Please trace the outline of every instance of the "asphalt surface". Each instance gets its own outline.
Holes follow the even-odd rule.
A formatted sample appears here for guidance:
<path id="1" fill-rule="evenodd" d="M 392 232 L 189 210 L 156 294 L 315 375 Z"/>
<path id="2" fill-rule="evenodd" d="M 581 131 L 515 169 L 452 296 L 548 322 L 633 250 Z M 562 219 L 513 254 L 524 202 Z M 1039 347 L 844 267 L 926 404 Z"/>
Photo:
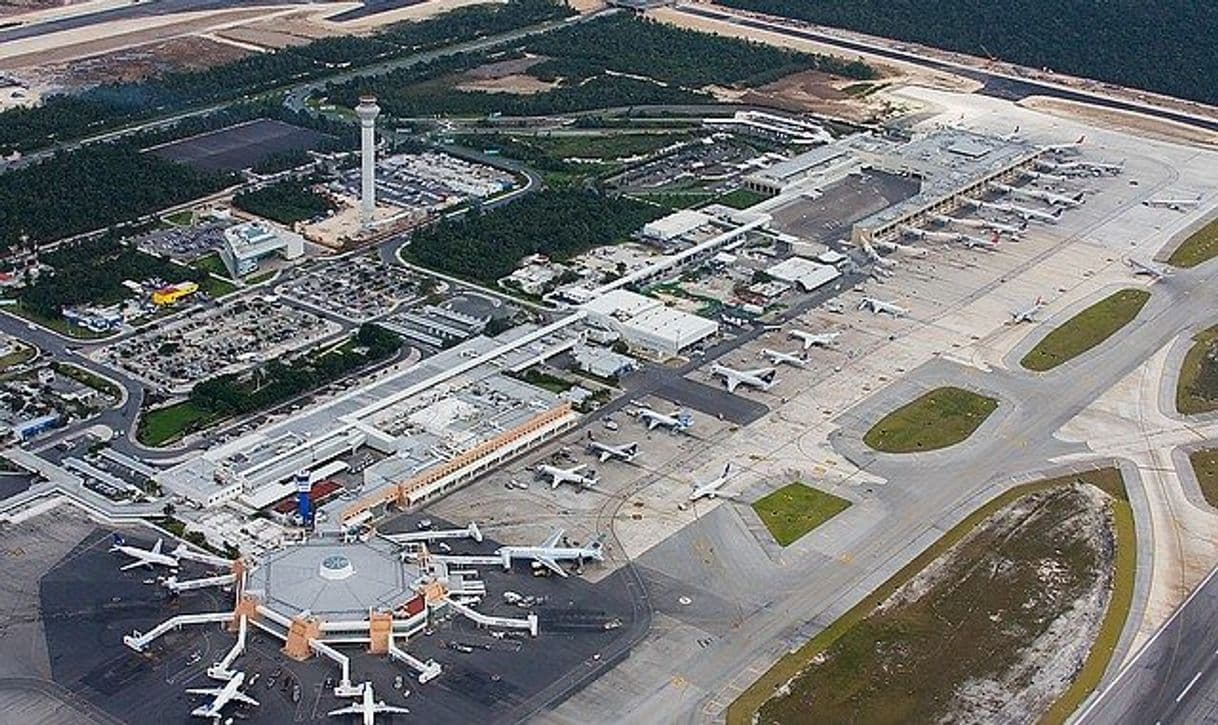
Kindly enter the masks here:
<path id="1" fill-rule="evenodd" d="M 1218 629 L 1213 626 L 1218 610 L 1218 570 L 1214 570 L 1116 678 L 1076 720 L 1076 725 L 1117 725 L 1218 723 Z"/>
<path id="2" fill-rule="evenodd" d="M 980 93 L 1009 100 L 1019 100 L 1031 95 L 1045 96 L 1117 110 L 1138 113 L 1212 131 L 1218 131 L 1218 120 L 1210 120 L 1162 108 L 1074 90 L 1034 80 L 1015 78 L 962 65 L 937 60 L 883 46 L 857 42 L 813 31 L 788 27 L 701 7 L 683 6 L 678 9 L 688 14 L 710 19 L 729 22 L 738 26 L 757 29 L 832 46 L 853 52 L 864 53 L 913 64 L 934 70 L 957 75 L 981 82 L 984 86 Z"/>

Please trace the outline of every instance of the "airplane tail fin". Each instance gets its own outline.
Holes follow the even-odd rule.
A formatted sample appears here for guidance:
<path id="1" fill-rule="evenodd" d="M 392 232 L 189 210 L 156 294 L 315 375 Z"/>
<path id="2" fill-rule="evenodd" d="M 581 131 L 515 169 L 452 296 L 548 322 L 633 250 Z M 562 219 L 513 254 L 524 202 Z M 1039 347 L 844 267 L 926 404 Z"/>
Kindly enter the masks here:
<path id="1" fill-rule="evenodd" d="M 124 537 L 116 532 L 112 534 L 112 550 L 120 546 L 124 546 L 126 542 Z"/>
<path id="2" fill-rule="evenodd" d="M 732 462 L 727 462 L 723 470 L 723 477 L 727 478 L 730 474 L 732 469 Z"/>

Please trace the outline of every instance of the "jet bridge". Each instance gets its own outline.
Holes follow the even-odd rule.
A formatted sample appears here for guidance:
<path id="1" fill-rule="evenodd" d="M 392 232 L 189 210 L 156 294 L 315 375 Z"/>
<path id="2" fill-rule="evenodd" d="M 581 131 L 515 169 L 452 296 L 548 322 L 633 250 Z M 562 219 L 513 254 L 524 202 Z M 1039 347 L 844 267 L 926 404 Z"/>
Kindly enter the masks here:
<path id="1" fill-rule="evenodd" d="M 218 612 L 216 613 L 208 613 L 177 615 L 169 619 L 145 633 L 135 632 L 131 635 L 124 636 L 123 640 L 124 644 L 137 652 L 143 652 L 146 646 L 163 634 L 171 630 L 175 630 L 187 625 L 215 623 L 230 623 L 234 617 L 233 612 Z"/>
<path id="2" fill-rule="evenodd" d="M 209 678 L 226 681 L 232 679 L 237 673 L 231 667 L 237 657 L 244 653 L 246 644 L 247 628 L 247 619 L 245 615 L 240 615 L 238 622 L 238 632 L 236 641 L 225 657 L 208 668 L 207 673 Z"/>
<path id="3" fill-rule="evenodd" d="M 482 626 L 512 629 L 527 629 L 531 636 L 537 637 L 538 632 L 538 620 L 536 614 L 531 612 L 525 619 L 518 619 L 486 615 L 454 599 L 447 599 L 448 603 L 452 606 L 455 611 Z"/>
<path id="4" fill-rule="evenodd" d="M 212 577 L 180 581 L 175 577 L 171 576 L 164 581 L 164 586 L 175 594 L 186 591 L 219 586 L 226 586 L 235 583 L 238 577 L 236 573 L 229 573 Z"/>
<path id="5" fill-rule="evenodd" d="M 411 543 L 427 542 L 444 539 L 470 538 L 480 543 L 483 541 L 483 535 L 475 522 L 471 522 L 466 528 L 459 529 L 427 530 L 412 532 L 389 534 L 379 534 L 382 538 L 399 545 Z"/>

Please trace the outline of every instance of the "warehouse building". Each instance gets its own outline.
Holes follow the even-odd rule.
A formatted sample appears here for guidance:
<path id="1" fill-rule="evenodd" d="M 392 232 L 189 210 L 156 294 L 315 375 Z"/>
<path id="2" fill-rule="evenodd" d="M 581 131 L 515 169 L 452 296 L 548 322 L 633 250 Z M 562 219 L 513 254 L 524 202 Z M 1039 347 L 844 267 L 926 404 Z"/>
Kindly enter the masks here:
<path id="1" fill-rule="evenodd" d="M 590 323 L 619 333 L 622 339 L 631 345 L 664 355 L 677 355 L 683 350 L 717 333 L 718 323 L 696 315 L 665 306 L 661 301 L 623 289 L 614 289 L 581 306 L 588 314 Z"/>

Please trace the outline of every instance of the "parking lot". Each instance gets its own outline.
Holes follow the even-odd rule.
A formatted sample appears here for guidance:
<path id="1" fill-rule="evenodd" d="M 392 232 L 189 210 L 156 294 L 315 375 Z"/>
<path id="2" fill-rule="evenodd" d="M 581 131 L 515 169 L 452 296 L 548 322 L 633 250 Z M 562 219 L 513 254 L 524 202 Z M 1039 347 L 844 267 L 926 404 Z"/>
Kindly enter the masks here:
<path id="1" fill-rule="evenodd" d="M 224 230 L 229 224 L 217 221 L 207 221 L 194 226 L 180 227 L 155 231 L 137 238 L 135 242 L 142 251 L 183 261 L 189 261 L 205 255 L 218 248 L 222 243 Z"/>
<path id="2" fill-rule="evenodd" d="M 331 137 L 313 130 L 270 119 L 257 119 L 252 121 L 155 147 L 151 152 L 170 161 L 181 162 L 202 170 L 213 171 L 237 171 L 251 167 L 270 156 L 291 151 L 316 148 L 323 140 Z"/>
<path id="3" fill-rule="evenodd" d="M 106 347 L 94 354 L 102 362 L 118 367 L 168 392 L 186 392 L 197 382 L 226 373 L 236 372 L 299 350 L 341 330 L 340 326 L 311 313 L 259 297 L 252 297 L 189 314 L 170 323 Z"/>
<path id="4" fill-rule="evenodd" d="M 516 183 L 513 175 L 497 168 L 471 162 L 444 153 L 426 152 L 419 154 L 398 154 L 378 161 L 376 178 L 376 194 L 378 202 L 416 213 L 435 213 L 458 205 L 471 199 L 484 199 L 506 191 Z M 351 169 L 344 172 L 340 178 L 329 185 L 332 190 L 357 199 L 360 195 L 360 169 Z"/>
<path id="5" fill-rule="evenodd" d="M 285 272 L 285 281 L 278 288 L 279 292 L 307 305 L 314 306 L 356 322 L 363 322 L 386 314 L 398 307 L 419 300 L 422 296 L 422 279 L 400 266 L 387 264 L 375 252 L 344 257 Z"/>

